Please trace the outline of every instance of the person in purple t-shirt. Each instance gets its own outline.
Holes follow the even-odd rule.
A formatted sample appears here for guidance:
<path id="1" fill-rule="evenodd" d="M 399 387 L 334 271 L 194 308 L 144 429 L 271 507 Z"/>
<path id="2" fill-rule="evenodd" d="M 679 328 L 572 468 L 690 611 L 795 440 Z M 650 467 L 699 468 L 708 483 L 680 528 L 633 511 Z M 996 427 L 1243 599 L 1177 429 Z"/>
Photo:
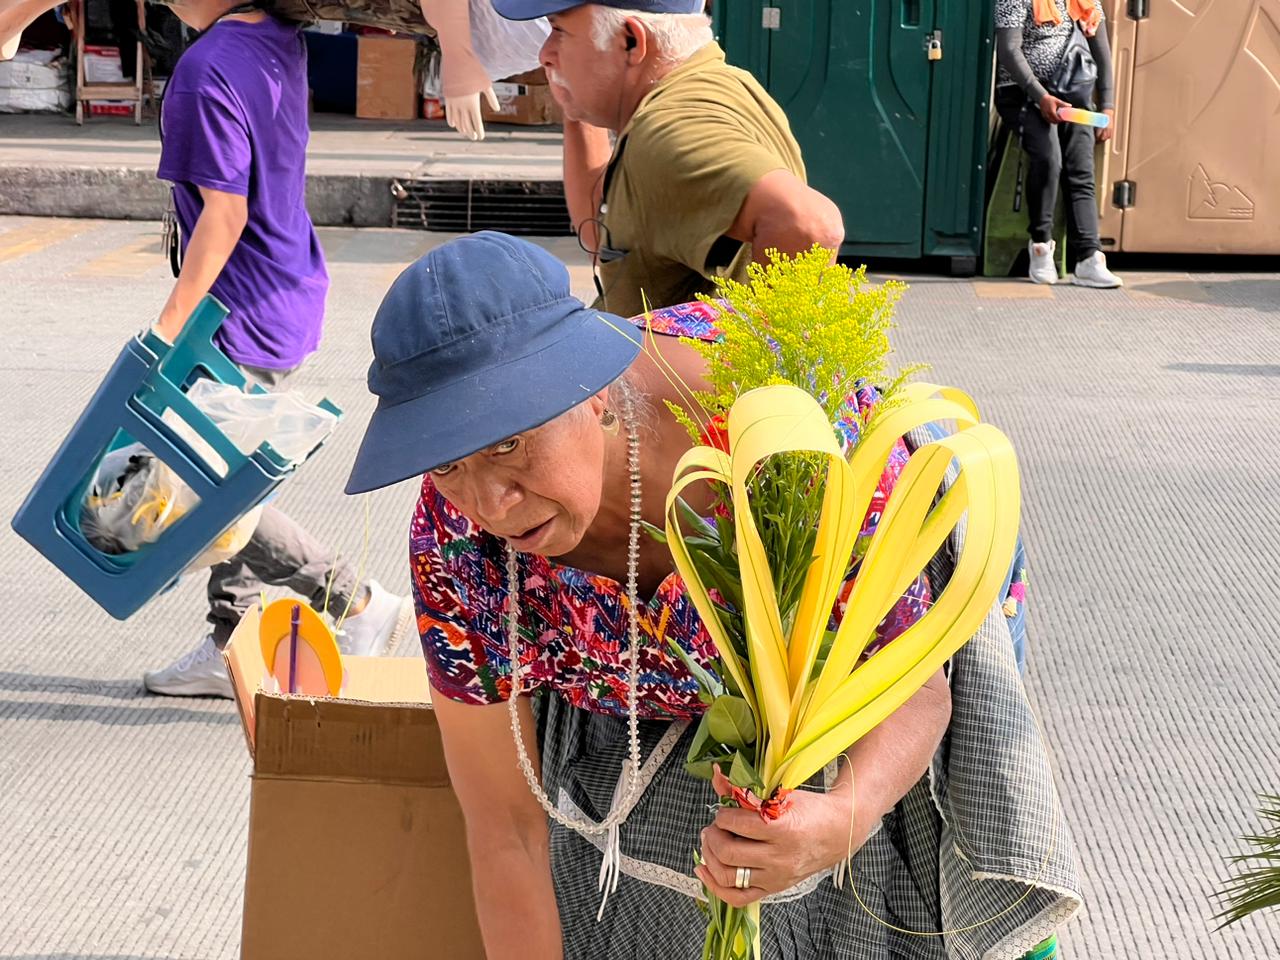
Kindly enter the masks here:
<path id="1" fill-rule="evenodd" d="M 185 247 L 180 274 L 155 326 L 171 342 L 201 299 L 210 291 L 230 309 L 215 342 L 251 378 L 269 389 L 279 388 L 319 346 L 328 280 L 322 249 L 305 206 L 305 167 L 308 132 L 307 52 L 298 28 L 234 0 L 183 0 L 172 9 L 189 26 L 206 31 L 179 60 L 165 94 L 161 117 L 162 147 L 158 176 L 173 183 L 174 204 Z M 354 571 L 285 515 L 268 505 L 251 540 L 236 558 L 212 568 L 208 589 L 210 629 L 197 648 L 166 669 L 145 674 L 146 689 L 159 694 L 233 696 L 219 650 L 246 609 L 257 599 L 264 583 L 286 585 L 338 618 L 350 608 L 338 640 L 344 652 L 370 655 L 391 654 L 412 621 L 411 603 L 371 581 L 361 585 Z"/>

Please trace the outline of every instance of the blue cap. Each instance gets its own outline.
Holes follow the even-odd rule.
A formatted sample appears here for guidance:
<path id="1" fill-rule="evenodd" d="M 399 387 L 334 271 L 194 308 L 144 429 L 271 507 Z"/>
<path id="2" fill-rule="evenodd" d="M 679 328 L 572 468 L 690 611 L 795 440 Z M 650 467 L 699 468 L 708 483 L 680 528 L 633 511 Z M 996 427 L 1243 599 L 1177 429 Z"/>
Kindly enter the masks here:
<path id="1" fill-rule="evenodd" d="M 584 5 L 584 0 L 493 0 L 493 8 L 504 18 L 512 20 L 530 20 L 551 15 Z M 598 5 L 642 13 L 671 14 L 691 14 L 704 12 L 706 0 L 589 0 Z"/>
<path id="2" fill-rule="evenodd" d="M 631 322 L 588 308 L 570 294 L 569 272 L 559 260 L 531 242 L 488 230 L 447 242 L 414 262 L 397 278 L 377 311 L 372 328 L 373 362 L 368 371 L 368 388 L 379 398 L 345 488 L 348 494 L 361 493 L 417 476 L 552 420 L 610 384 L 628 368 L 641 348 L 641 333 Z"/>

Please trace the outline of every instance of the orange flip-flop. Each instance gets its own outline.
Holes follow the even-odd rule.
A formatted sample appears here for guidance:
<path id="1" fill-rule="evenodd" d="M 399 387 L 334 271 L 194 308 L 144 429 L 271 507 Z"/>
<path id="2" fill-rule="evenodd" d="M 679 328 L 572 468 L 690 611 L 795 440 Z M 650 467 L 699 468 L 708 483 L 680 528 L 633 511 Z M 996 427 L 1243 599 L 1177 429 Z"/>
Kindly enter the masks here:
<path id="1" fill-rule="evenodd" d="M 337 696 L 342 686 L 343 672 L 340 652 L 333 633 L 317 612 L 304 602 L 283 598 L 268 605 L 262 613 L 259 626 L 259 635 L 263 659 L 268 671 L 276 680 L 282 693 L 310 696 Z M 294 625 L 296 619 L 296 644 Z"/>

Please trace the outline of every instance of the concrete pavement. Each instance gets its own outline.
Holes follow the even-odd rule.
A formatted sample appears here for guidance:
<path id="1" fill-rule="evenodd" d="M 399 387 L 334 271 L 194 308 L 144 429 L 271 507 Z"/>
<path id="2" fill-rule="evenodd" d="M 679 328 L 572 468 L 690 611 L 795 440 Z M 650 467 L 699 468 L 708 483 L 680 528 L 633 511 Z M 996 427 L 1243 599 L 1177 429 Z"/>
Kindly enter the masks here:
<path id="1" fill-rule="evenodd" d="M 1037 288 L 1016 282 L 910 278 L 896 341 L 901 360 L 932 363 L 931 380 L 963 386 L 1016 442 L 1026 485 L 1025 529 L 1031 556 L 1029 686 L 1053 749 L 1064 801 L 1083 859 L 1089 908 L 1063 938 L 1066 958 L 1164 957 L 1180 960 L 1253 960 L 1280 951 L 1280 918 L 1258 917 L 1222 934 L 1210 932 L 1208 895 L 1224 874 L 1222 856 L 1240 849 L 1233 838 L 1253 828 L 1253 794 L 1280 788 L 1280 712 L 1276 708 L 1280 621 L 1280 449 L 1274 439 L 1280 406 L 1280 275 L 1130 274 L 1126 291 Z M 231 703 L 145 697 L 139 675 L 186 651 L 201 634 L 203 588 L 197 578 L 183 583 L 124 624 L 110 620 L 6 528 L 0 531 L 0 574 L 10 586 L 10 628 L 0 658 L 0 958 L 231 960 L 237 953 L 250 768 Z M 170 286 L 153 223 L 0 218 L 0 378 L 0 515 L 10 517 L 126 338 L 159 309 Z M 282 506 L 349 556 L 360 555 L 363 507 L 340 490 L 371 405 L 364 387 L 370 315 L 395 273 L 441 237 L 388 230 L 323 229 L 333 282 L 324 348 L 300 378 L 306 391 L 333 396 L 349 413 L 330 445 L 281 492 Z M 405 532 L 415 491 L 410 484 L 372 495 L 369 571 L 384 584 L 406 589 Z M 574 287 L 587 294 L 591 274 L 576 258 Z M 558 256 L 577 257 L 571 240 L 551 243 Z"/>
<path id="2" fill-rule="evenodd" d="M 559 128 L 488 124 L 485 141 L 467 142 L 440 121 L 375 121 L 334 114 L 313 113 L 307 165 L 308 206 L 317 225 L 392 226 L 392 181 L 417 179 L 558 182 L 561 177 L 561 138 Z M 129 118 L 92 117 L 79 127 L 66 115 L 0 115 L 0 214 L 73 217 L 157 219 L 165 213 L 168 187 L 155 177 L 161 146 L 154 119 L 135 127 Z"/>

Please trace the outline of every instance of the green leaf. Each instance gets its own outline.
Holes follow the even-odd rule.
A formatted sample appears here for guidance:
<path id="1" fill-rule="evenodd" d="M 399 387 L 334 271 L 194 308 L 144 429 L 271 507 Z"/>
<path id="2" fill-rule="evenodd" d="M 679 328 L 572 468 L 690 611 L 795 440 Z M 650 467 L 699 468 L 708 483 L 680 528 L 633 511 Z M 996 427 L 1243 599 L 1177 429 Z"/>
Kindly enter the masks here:
<path id="1" fill-rule="evenodd" d="M 726 695 L 717 697 L 705 715 L 712 736 L 720 743 L 733 748 L 744 748 L 755 742 L 756 733 L 756 717 L 745 699 Z"/>
<path id="2" fill-rule="evenodd" d="M 836 632 L 832 630 L 825 631 L 818 650 L 813 667 L 810 673 L 809 681 L 812 681 L 820 675 L 828 657 L 836 635 Z"/>
<path id="3" fill-rule="evenodd" d="M 700 699 L 704 693 L 711 699 L 703 699 L 708 704 L 712 703 L 715 697 L 721 696 L 724 692 L 724 687 L 716 678 L 695 661 L 672 637 L 667 637 L 667 643 L 699 685 L 700 689 Z"/>
<path id="4" fill-rule="evenodd" d="M 719 591 L 725 601 L 740 611 L 743 606 L 741 586 L 738 571 L 726 569 L 710 554 L 693 550 L 691 557 L 698 575 L 708 587 Z"/>
<path id="5" fill-rule="evenodd" d="M 707 714 L 704 713 L 694 731 L 694 737 L 689 745 L 689 756 L 685 759 L 694 760 L 699 760 L 709 753 L 719 753 L 722 749 L 712 735 L 712 728 L 707 721 Z"/>
<path id="6" fill-rule="evenodd" d="M 733 522 L 730 518 L 716 514 L 714 520 L 717 536 L 726 551 L 730 553 L 734 551 L 736 542 L 736 529 Z"/>
<path id="7" fill-rule="evenodd" d="M 717 528 L 710 523 L 696 511 L 682 498 L 677 498 L 676 503 L 679 515 L 690 527 L 702 536 L 719 544 L 719 539 Z"/>
<path id="8" fill-rule="evenodd" d="M 650 538 L 658 543 L 666 545 L 667 541 L 666 533 L 664 529 L 649 523 L 645 521 L 641 521 L 641 528 Z"/>
<path id="9" fill-rule="evenodd" d="M 1232 857 L 1229 861 L 1241 869 L 1227 881 L 1217 895 L 1224 908 L 1214 919 L 1221 921 L 1220 929 L 1259 911 L 1280 908 L 1280 797 L 1270 796 L 1261 798 L 1264 804 L 1258 815 L 1270 824 L 1263 834 L 1243 838 L 1254 850 L 1249 853 Z"/>
<path id="10" fill-rule="evenodd" d="M 714 556 L 718 553 L 719 546 L 718 542 L 708 538 L 690 535 L 684 537 L 684 544 L 692 551 L 699 551 Z"/>
<path id="11" fill-rule="evenodd" d="M 723 769 L 732 763 L 732 755 L 716 755 L 699 760 L 687 761 L 684 766 L 687 773 L 698 779 L 711 780 L 715 766 L 719 765 Z"/>
<path id="12" fill-rule="evenodd" d="M 731 783 L 741 788 L 753 790 L 758 796 L 763 792 L 763 785 L 758 773 L 742 753 L 736 753 L 734 757 L 728 776 Z"/>

